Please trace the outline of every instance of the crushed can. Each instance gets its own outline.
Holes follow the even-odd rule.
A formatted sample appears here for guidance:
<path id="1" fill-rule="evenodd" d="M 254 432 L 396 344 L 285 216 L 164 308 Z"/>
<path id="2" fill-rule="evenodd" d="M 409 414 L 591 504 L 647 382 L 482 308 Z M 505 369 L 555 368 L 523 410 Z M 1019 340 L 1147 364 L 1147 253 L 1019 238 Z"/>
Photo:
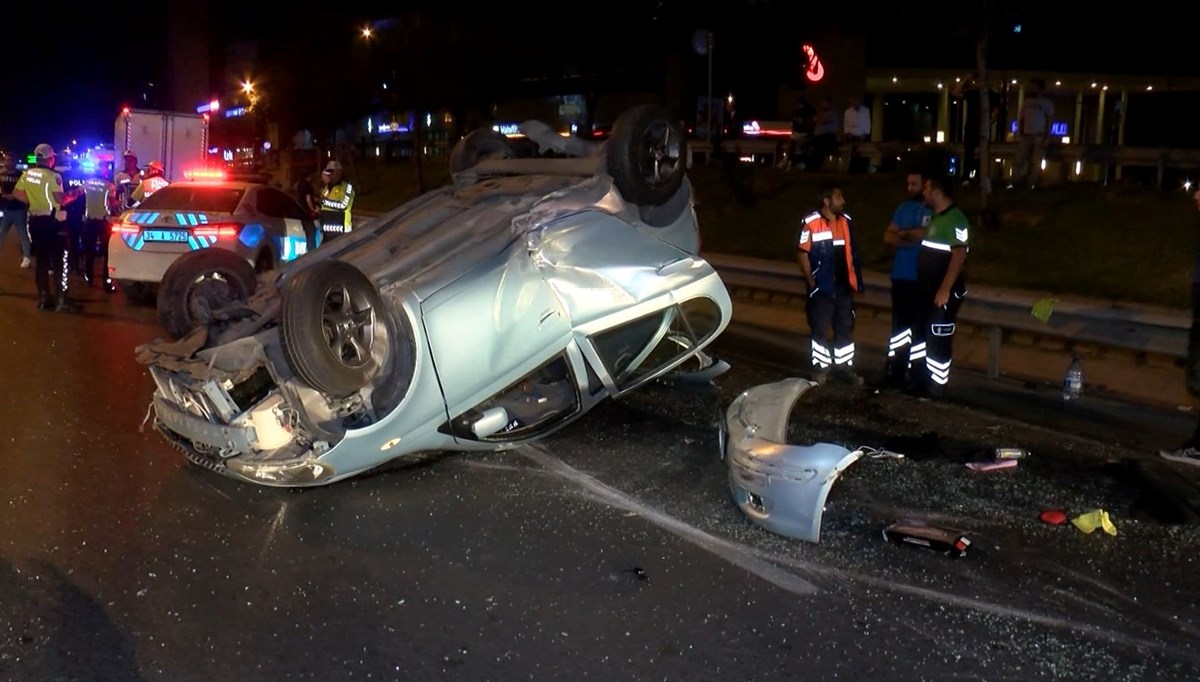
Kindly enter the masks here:
<path id="1" fill-rule="evenodd" d="M 1030 452 L 1026 449 L 1009 447 L 1003 447 L 994 449 L 994 458 L 997 460 L 1023 459 L 1030 456 Z"/>
<path id="2" fill-rule="evenodd" d="M 934 551 L 956 557 L 965 556 L 972 542 L 964 534 L 956 530 L 940 528 L 910 521 L 899 521 L 883 529 L 883 537 L 890 542 Z"/>

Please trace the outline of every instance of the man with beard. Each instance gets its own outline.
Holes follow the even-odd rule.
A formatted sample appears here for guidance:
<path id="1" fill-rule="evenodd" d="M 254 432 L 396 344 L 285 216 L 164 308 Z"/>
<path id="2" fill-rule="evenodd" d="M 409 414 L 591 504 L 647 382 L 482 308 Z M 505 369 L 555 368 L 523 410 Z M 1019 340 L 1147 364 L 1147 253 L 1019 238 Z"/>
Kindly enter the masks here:
<path id="1" fill-rule="evenodd" d="M 903 388 L 909 383 L 909 371 L 913 361 L 919 361 L 924 357 L 913 351 L 914 326 L 921 317 L 922 309 L 926 304 L 918 287 L 917 264 L 923 238 L 930 222 L 931 212 L 923 197 L 924 174 L 914 171 L 906 174 L 906 187 L 909 197 L 898 205 L 884 235 L 885 246 L 894 253 L 891 275 L 892 324 L 883 384 L 890 387 Z"/>

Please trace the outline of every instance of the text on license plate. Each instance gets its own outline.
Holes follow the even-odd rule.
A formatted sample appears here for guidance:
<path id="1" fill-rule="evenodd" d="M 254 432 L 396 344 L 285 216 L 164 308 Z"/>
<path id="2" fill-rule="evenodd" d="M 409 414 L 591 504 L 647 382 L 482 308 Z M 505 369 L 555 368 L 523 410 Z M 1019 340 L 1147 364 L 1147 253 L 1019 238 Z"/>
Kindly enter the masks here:
<path id="1" fill-rule="evenodd" d="M 166 230 L 150 229 L 143 231 L 143 236 L 146 241 L 157 242 L 187 242 L 189 237 L 188 231 L 182 230 Z"/>

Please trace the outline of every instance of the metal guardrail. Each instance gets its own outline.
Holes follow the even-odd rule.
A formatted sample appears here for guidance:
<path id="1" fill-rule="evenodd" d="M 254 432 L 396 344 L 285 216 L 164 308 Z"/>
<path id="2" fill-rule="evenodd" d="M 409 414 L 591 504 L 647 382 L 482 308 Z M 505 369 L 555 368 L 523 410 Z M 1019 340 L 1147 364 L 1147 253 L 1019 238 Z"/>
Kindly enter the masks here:
<path id="1" fill-rule="evenodd" d="M 1032 293 L 980 286 L 972 287 L 968 284 L 967 298 L 959 313 L 959 321 L 989 329 L 988 375 L 993 378 L 1000 377 L 999 360 L 1004 331 L 1016 331 L 1141 353 L 1160 355 L 1175 359 L 1185 358 L 1191 320 L 1187 314 L 1170 310 L 1136 308 L 1103 302 L 1061 299 L 1057 301 L 1049 319 L 1044 323 L 1032 315 L 1032 307 L 1042 297 Z M 729 288 L 743 288 L 801 296 L 808 294 L 798 265 L 786 262 L 710 253 L 705 253 L 704 258 L 715 267 Z M 864 273 L 866 291 L 855 299 L 858 306 L 891 310 L 890 280 L 884 273 Z"/>

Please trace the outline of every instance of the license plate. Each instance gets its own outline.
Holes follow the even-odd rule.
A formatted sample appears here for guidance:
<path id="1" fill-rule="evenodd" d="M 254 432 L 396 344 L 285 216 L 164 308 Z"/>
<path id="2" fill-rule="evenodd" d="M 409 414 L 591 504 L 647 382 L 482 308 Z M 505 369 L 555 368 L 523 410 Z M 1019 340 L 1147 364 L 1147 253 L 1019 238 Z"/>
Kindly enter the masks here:
<path id="1" fill-rule="evenodd" d="M 143 230 L 143 236 L 146 241 L 155 242 L 187 242 L 189 238 L 189 232 L 184 230 L 161 230 L 152 229 L 148 230 Z"/>

